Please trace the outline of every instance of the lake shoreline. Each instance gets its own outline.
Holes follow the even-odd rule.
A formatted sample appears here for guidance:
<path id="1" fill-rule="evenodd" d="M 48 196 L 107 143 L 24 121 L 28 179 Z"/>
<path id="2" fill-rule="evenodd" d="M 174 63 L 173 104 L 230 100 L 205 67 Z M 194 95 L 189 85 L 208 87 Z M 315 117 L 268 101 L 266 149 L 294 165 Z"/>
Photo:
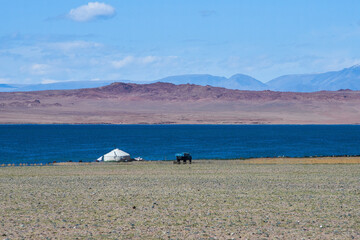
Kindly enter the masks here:
<path id="1" fill-rule="evenodd" d="M 192 164 L 202 164 L 218 162 L 226 163 L 227 162 L 237 162 L 240 164 L 360 164 L 360 156 L 329 156 L 327 157 L 324 156 L 320 157 L 295 157 L 263 158 L 251 158 L 243 159 L 239 158 L 235 159 L 197 159 L 193 160 Z M 14 167 L 37 166 L 66 166 L 89 165 L 120 165 L 143 164 L 161 163 L 166 164 L 173 164 L 173 160 L 153 160 L 149 161 L 142 161 L 120 162 L 58 162 L 54 162 L 46 164 L 1 164 L 0 167 Z M 184 165 L 182 162 L 180 165 Z M 190 165 L 188 162 L 186 165 Z"/>
<path id="2" fill-rule="evenodd" d="M 360 164 L 360 156 L 349 156 L 345 157 L 341 156 L 336 157 L 330 156 L 332 157 L 308 157 L 290 158 L 292 157 L 286 158 L 281 157 L 279 158 L 259 158 L 237 159 L 195 159 L 192 164 L 199 164 L 219 162 L 225 163 L 228 162 L 237 162 L 240 164 Z M 113 162 L 109 164 L 114 164 L 147 163 L 168 163 L 173 164 L 173 160 L 156 160 L 154 161 L 143 161 L 139 162 L 135 161 L 126 163 L 127 162 L 117 162 L 119 163 Z M 58 163 L 53 164 L 55 165 L 63 165 L 82 164 L 84 163 L 66 162 Z M 94 162 L 88 162 L 87 164 L 98 164 L 100 163 Z M 102 162 L 99 164 L 108 164 L 110 163 Z M 180 165 L 186 165 L 182 163 L 181 163 Z M 187 165 L 191 165 L 187 163 Z"/>

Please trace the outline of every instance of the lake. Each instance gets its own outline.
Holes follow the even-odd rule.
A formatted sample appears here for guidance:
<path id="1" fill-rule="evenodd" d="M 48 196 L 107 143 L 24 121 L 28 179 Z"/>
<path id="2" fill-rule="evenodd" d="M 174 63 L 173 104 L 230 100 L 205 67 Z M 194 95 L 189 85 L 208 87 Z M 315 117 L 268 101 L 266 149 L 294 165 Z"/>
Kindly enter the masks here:
<path id="1" fill-rule="evenodd" d="M 0 164 L 41 163 L 72 161 L 92 161 L 116 147 L 129 153 L 134 157 L 140 156 L 147 160 L 173 160 L 178 152 L 189 152 L 193 155 L 193 159 L 221 159 L 286 156 L 293 157 L 316 156 L 349 155 L 360 155 L 360 126 L 356 125 L 0 125 Z"/>

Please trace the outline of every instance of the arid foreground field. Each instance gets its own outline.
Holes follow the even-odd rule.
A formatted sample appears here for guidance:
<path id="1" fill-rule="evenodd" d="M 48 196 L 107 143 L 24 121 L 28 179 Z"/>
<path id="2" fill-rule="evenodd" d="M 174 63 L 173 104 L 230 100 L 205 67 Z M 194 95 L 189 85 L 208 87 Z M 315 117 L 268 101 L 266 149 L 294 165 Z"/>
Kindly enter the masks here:
<path id="1" fill-rule="evenodd" d="M 161 162 L 150 162 L 122 164 L 102 164 L 25 167 L 0 167 L 0 239 L 130 239 L 268 239 L 360 239 L 360 164 L 252 164 L 236 160 L 232 161 L 196 161 L 191 165 L 177 165 Z"/>

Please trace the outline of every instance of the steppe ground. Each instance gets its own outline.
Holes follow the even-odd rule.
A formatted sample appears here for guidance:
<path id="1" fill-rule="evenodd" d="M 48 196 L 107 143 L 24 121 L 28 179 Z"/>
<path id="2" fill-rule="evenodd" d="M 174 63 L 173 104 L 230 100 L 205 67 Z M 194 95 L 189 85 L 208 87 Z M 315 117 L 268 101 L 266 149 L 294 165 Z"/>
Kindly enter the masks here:
<path id="1" fill-rule="evenodd" d="M 175 165 L 169 162 L 141 162 L 110 164 L 81 164 L 49 166 L 0 167 L 0 239 L 241 239 L 360 239 L 360 164 L 296 164 L 254 164 L 250 161 L 231 160 L 225 161 L 204 161 L 196 161 L 191 165 Z"/>

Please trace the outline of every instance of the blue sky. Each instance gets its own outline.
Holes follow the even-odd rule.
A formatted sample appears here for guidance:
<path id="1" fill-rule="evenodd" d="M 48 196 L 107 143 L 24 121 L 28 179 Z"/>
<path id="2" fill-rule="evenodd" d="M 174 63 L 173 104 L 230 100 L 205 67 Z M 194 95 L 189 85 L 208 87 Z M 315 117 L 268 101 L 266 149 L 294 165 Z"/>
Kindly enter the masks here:
<path id="1" fill-rule="evenodd" d="M 300 0 L 283 1 L 277 0 L 170 0 L 113 0 L 101 1 L 63 0 L 59 1 L 37 0 L 2 0 L 0 11 L 0 83 L 48 83 L 60 81 L 99 80 L 126 80 L 149 81 L 172 75 L 189 74 L 209 74 L 229 77 L 237 73 L 248 74 L 264 82 L 284 74 L 314 73 L 340 69 L 360 63 L 360 0 L 318 0 L 314 1 Z"/>

